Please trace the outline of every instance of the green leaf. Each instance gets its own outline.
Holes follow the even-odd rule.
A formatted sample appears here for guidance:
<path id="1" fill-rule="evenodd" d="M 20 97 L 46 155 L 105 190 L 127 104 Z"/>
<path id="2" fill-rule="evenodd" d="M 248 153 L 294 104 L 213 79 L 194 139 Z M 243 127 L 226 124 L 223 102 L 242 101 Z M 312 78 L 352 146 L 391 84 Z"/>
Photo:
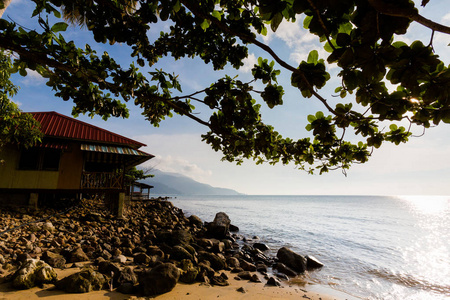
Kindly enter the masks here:
<path id="1" fill-rule="evenodd" d="M 204 30 L 208 29 L 210 25 L 208 20 L 205 19 L 200 25 L 203 30 Z"/>
<path id="2" fill-rule="evenodd" d="M 51 29 L 54 33 L 55 32 L 65 31 L 69 25 L 64 22 L 59 22 L 55 24 L 51 27 Z"/>
<path id="3" fill-rule="evenodd" d="M 221 19 L 222 14 L 218 11 L 216 10 L 215 9 L 212 13 L 212 16 L 220 21 Z"/>
<path id="4" fill-rule="evenodd" d="M 317 65 L 319 54 L 318 56 L 318 52 L 317 50 L 313 50 L 309 53 L 308 57 L 307 62 L 315 65 L 316 63 Z"/>

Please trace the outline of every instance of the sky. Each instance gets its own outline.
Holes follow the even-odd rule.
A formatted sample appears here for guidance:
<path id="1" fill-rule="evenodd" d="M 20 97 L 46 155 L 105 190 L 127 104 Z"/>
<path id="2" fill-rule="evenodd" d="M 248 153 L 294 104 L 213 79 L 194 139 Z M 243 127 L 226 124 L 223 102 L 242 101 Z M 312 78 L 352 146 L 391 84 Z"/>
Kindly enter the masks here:
<path id="1" fill-rule="evenodd" d="M 427 130 L 423 136 L 411 138 L 409 143 L 397 146 L 386 143 L 379 149 L 375 150 L 368 163 L 351 166 L 346 176 L 339 170 L 320 175 L 309 175 L 291 165 L 256 165 L 252 160 L 246 161 L 241 165 L 221 161 L 222 156 L 201 140 L 201 134 L 206 133 L 206 128 L 185 117 L 176 116 L 162 122 L 157 129 L 144 119 L 139 108 L 129 104 L 130 118 L 126 119 L 111 118 L 105 122 L 99 117 L 79 116 L 80 120 L 147 144 L 140 149 L 156 156 L 142 167 L 181 174 L 203 183 L 218 187 L 229 188 L 245 194 L 288 195 L 450 195 L 450 124 L 441 123 L 438 127 Z M 178 74 L 185 94 L 203 89 L 225 74 L 236 75 L 243 81 L 250 78 L 251 68 L 259 56 L 266 55 L 258 49 L 251 48 L 245 66 L 238 71 L 227 67 L 225 71 L 215 72 L 198 59 L 186 59 L 175 61 L 169 58 L 162 60 L 151 69 L 146 67 L 140 71 L 149 72 L 157 68 Z M 272 109 L 262 107 L 263 122 L 271 124 L 284 136 L 299 138 L 310 135 L 305 129 L 307 115 L 326 109 L 317 101 L 302 98 L 298 90 L 287 89 L 283 106 Z M 307 58 L 309 51 L 318 49 L 320 57 L 326 59 L 326 53 L 319 45 L 316 37 L 305 33 L 300 20 L 295 23 L 282 23 L 276 32 L 260 38 L 277 51 L 283 59 L 295 66 Z M 20 86 L 20 91 L 13 99 L 24 112 L 41 111 L 55 111 L 70 117 L 73 103 L 56 98 L 40 76 L 30 71 L 27 77 L 14 76 L 13 81 Z M 112 46 L 95 43 L 88 31 L 70 27 L 65 36 L 66 40 L 74 40 L 81 48 L 86 42 L 100 53 L 107 51 L 124 66 L 130 65 L 129 48 L 119 44 Z M 32 3 L 26 0 L 14 0 L 2 16 L 28 28 L 37 30 L 36 20 L 30 18 Z M 446 25 L 450 26 L 450 11 L 445 9 L 447 0 L 433 0 L 424 8 L 420 8 L 420 13 L 424 16 Z M 450 36 L 436 33 L 433 40 L 433 47 L 448 66 L 450 62 Z M 428 45 L 432 31 L 418 24 L 412 24 L 408 35 L 396 38 L 409 43 L 419 38 Z M 339 78 L 334 76 L 327 85 L 330 87 L 319 92 L 335 105 L 340 99 L 333 96 L 333 91 L 339 84 Z M 149 34 L 154 37 L 170 25 L 158 23 Z M 282 71 L 278 82 L 286 86 L 290 84 L 289 74 Z M 328 70 L 333 76 L 338 70 L 332 65 Z M 422 130 L 414 129 L 414 134 L 421 135 Z"/>

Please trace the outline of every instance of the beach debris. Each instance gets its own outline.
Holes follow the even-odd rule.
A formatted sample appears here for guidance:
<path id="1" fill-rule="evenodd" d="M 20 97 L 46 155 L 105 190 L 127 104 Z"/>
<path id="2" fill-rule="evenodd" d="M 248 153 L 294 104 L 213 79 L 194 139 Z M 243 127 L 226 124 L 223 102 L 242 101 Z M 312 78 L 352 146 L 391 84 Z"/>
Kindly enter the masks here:
<path id="1" fill-rule="evenodd" d="M 12 286 L 17 289 L 29 289 L 35 286 L 40 286 L 44 284 L 55 282 L 57 279 L 57 275 L 54 269 L 49 265 L 43 261 L 36 259 L 28 259 L 21 267 L 12 277 Z"/>

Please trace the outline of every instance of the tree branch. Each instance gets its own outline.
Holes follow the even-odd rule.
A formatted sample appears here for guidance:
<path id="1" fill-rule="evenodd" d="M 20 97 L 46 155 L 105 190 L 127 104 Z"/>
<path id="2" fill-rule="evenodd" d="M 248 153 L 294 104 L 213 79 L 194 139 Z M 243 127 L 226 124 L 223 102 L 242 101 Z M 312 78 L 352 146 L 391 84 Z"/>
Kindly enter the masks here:
<path id="1" fill-rule="evenodd" d="M 438 31 L 443 33 L 450 34 L 450 27 L 437 23 L 422 16 L 415 10 L 411 9 L 402 9 L 395 5 L 388 4 L 380 0 L 368 0 L 371 6 L 380 13 L 391 16 L 397 17 L 401 17 L 409 19 L 429 28 L 434 31 Z"/>

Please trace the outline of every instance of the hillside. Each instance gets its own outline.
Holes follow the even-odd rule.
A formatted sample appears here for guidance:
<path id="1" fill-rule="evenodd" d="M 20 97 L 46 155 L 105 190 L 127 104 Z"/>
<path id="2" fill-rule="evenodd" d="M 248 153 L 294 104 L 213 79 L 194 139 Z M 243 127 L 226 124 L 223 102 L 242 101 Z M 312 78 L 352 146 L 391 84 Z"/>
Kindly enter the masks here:
<path id="1" fill-rule="evenodd" d="M 225 188 L 214 187 L 210 185 L 201 183 L 183 175 L 172 173 L 163 172 L 156 169 L 150 172 L 156 176 L 153 178 L 149 178 L 142 181 L 155 187 L 151 189 L 151 194 L 155 195 L 239 195 L 240 193 L 234 190 Z"/>

